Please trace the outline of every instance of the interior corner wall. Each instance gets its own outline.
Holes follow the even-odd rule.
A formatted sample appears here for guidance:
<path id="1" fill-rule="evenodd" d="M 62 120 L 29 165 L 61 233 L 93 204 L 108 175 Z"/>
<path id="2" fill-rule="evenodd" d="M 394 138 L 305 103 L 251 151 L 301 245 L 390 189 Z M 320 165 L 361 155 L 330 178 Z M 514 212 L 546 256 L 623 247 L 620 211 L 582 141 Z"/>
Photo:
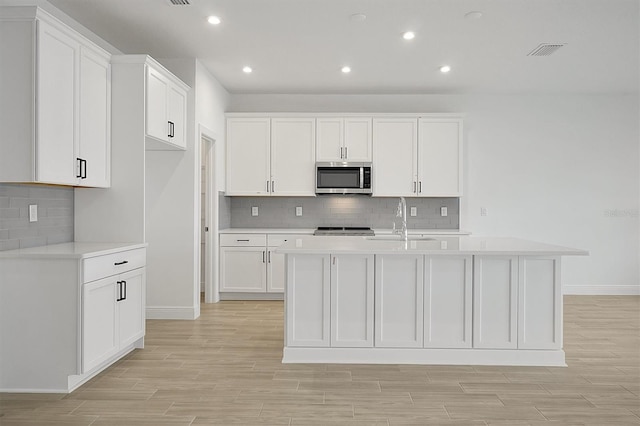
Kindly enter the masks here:
<path id="1" fill-rule="evenodd" d="M 232 95 L 229 112 L 374 112 L 385 113 L 420 112 L 465 113 L 464 160 L 464 193 L 460 205 L 461 210 L 460 227 L 477 235 L 511 236 L 588 250 L 589 256 L 564 258 L 562 278 L 566 293 L 640 294 L 639 202 L 640 198 L 639 97 L 635 94 L 569 94 L 453 95 Z M 480 207 L 487 208 L 488 215 L 480 216 Z"/>

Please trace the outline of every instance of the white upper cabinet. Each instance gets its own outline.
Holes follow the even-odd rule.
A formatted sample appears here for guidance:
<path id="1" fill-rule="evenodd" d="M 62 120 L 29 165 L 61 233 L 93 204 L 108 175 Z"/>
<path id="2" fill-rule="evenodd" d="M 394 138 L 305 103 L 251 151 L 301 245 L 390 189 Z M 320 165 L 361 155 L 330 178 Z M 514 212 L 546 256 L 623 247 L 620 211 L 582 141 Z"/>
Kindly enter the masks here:
<path id="1" fill-rule="evenodd" d="M 413 118 L 375 118 L 373 124 L 373 139 L 374 159 L 372 171 L 373 177 L 373 196 L 417 196 L 417 164 L 416 160 L 417 152 L 417 120 Z"/>
<path id="2" fill-rule="evenodd" d="M 462 196 L 462 120 L 458 118 L 381 118 L 374 120 L 374 160 L 373 171 L 374 177 L 373 196 L 451 197 Z"/>
<path id="3" fill-rule="evenodd" d="M 108 187 L 110 182 L 110 125 L 111 85 L 110 67 L 108 59 L 85 47 L 80 48 L 80 89 L 79 93 L 80 99 L 79 124 L 79 157 L 84 160 L 82 174 L 81 186 Z"/>
<path id="4" fill-rule="evenodd" d="M 271 184 L 270 189 L 271 195 L 294 196 L 315 196 L 315 120 L 311 118 L 278 118 L 271 120 L 271 149 L 270 160 Z"/>
<path id="5" fill-rule="evenodd" d="M 431 196 L 452 197 L 462 195 L 462 154 L 462 119 L 453 119 L 421 118 L 419 122 L 418 135 L 418 196 Z"/>
<path id="6" fill-rule="evenodd" d="M 0 55 L 3 59 L 0 77 L 0 126 L 3 130 L 3 137 L 0 143 L 0 182 L 28 182 L 78 186 L 109 187 L 110 180 L 110 55 L 106 52 L 40 9 L 19 8 L 0 8 Z"/>
<path id="7" fill-rule="evenodd" d="M 270 187 L 269 163 L 270 143 L 270 118 L 229 118 L 227 122 L 227 182 L 226 195 L 269 195 Z"/>
<path id="8" fill-rule="evenodd" d="M 315 196 L 315 118 L 255 118 L 227 118 L 227 195 Z"/>
<path id="9" fill-rule="evenodd" d="M 317 125 L 316 156 L 316 161 L 323 162 L 350 161 L 351 162 L 372 162 L 372 119 L 365 117 L 350 117 L 348 118 L 317 118 Z"/>
<path id="10" fill-rule="evenodd" d="M 164 69 L 147 64 L 146 134 L 149 139 L 145 149 L 152 150 L 186 150 L 186 119 L 187 115 L 186 106 L 188 87 L 181 81 Z"/>

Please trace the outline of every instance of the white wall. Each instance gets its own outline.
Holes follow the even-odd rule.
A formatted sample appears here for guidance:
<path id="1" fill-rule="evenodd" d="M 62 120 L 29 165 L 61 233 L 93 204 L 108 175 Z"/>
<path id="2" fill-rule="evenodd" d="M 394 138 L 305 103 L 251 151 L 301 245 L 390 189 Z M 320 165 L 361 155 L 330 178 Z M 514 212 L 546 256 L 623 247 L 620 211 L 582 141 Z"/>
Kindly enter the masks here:
<path id="1" fill-rule="evenodd" d="M 628 95 L 310 95 L 232 95 L 229 111 L 238 112 L 465 112 L 465 159 L 464 196 L 461 203 L 461 227 L 479 235 L 513 236 L 589 250 L 590 257 L 568 257 L 563 264 L 562 278 L 566 293 L 640 293 L 639 248 L 640 222 L 638 215 L 640 187 L 639 114 L 638 94 Z M 480 217 L 480 207 L 487 208 L 488 216 Z"/>

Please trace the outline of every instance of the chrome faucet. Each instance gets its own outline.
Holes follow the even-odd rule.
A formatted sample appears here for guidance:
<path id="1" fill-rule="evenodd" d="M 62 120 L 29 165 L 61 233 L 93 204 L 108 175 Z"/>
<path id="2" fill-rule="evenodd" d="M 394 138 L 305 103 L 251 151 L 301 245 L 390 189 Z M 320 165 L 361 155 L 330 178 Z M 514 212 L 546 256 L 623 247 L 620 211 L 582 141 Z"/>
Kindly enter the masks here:
<path id="1" fill-rule="evenodd" d="M 402 228 L 398 230 L 395 229 L 395 220 L 393 224 L 394 228 L 394 233 L 400 234 L 402 238 L 405 243 L 408 239 L 407 220 L 406 205 L 406 201 L 404 197 L 400 197 L 400 200 L 398 204 L 397 209 L 396 217 L 402 217 Z"/>

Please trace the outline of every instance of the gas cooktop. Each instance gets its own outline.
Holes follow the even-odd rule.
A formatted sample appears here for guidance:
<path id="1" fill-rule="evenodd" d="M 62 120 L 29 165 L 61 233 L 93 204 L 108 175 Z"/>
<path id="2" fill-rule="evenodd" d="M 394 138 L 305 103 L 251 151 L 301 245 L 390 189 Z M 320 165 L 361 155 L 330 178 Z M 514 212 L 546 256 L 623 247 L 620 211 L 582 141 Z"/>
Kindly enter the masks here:
<path id="1" fill-rule="evenodd" d="M 319 227 L 314 231 L 314 235 L 323 236 L 371 236 L 375 235 L 374 231 L 369 227 Z"/>

